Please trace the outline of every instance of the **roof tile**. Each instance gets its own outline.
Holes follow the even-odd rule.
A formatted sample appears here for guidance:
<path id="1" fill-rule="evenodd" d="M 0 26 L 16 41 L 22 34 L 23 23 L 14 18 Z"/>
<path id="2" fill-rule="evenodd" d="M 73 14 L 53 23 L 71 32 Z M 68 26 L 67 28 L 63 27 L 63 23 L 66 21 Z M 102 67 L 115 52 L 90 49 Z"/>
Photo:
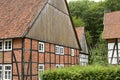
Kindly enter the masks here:
<path id="1" fill-rule="evenodd" d="M 78 27 L 77 29 L 76 27 L 77 34 L 79 41 L 82 39 L 84 32 L 84 27 Z"/>
<path id="2" fill-rule="evenodd" d="M 115 11 L 117 12 L 105 13 L 104 18 L 104 25 L 103 38 L 106 39 L 119 38 L 120 38 L 120 11 Z"/>
<path id="3" fill-rule="evenodd" d="M 30 24 L 37 14 L 39 10 L 40 10 L 43 5 L 45 1 L 46 0 L 0 0 L 0 33 L 1 31 L 0 36 L 0 38 L 11 38 L 18 37 L 22 37 L 26 30 L 29 28 Z"/>

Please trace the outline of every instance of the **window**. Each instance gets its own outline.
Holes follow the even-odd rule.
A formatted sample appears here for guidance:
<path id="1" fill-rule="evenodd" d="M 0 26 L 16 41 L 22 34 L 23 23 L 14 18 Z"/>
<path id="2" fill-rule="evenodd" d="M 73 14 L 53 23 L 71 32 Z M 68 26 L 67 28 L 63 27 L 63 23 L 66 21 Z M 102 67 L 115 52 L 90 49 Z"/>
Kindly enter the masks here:
<path id="1" fill-rule="evenodd" d="M 55 52 L 56 54 L 60 54 L 60 47 L 56 45 L 55 48 Z"/>
<path id="2" fill-rule="evenodd" d="M 80 54 L 80 65 L 82 66 L 86 66 L 88 63 L 88 55 L 84 54 Z"/>
<path id="3" fill-rule="evenodd" d="M 56 64 L 56 68 L 59 68 L 61 66 L 58 64 Z"/>
<path id="4" fill-rule="evenodd" d="M 60 47 L 60 54 L 63 55 L 64 55 L 64 47 Z"/>
<path id="5" fill-rule="evenodd" d="M 3 49 L 3 41 L 0 41 L 0 51 L 4 50 Z"/>
<path id="6" fill-rule="evenodd" d="M 56 54 L 64 55 L 64 47 L 60 46 L 57 46 L 56 44 L 55 51 Z"/>
<path id="7" fill-rule="evenodd" d="M 4 50 L 12 50 L 12 40 L 5 40 L 4 43 Z"/>
<path id="8" fill-rule="evenodd" d="M 5 64 L 7 65 L 0 65 L 0 80 L 11 80 L 12 78 L 12 67 L 13 66 L 9 65 Z"/>
<path id="9" fill-rule="evenodd" d="M 71 49 L 70 54 L 71 52 L 71 56 L 74 56 L 74 49 Z"/>
<path id="10" fill-rule="evenodd" d="M 4 68 L 4 74 L 3 72 L 4 76 L 4 80 L 11 80 L 12 74 L 11 72 L 12 68 L 11 70 L 11 65 L 5 65 Z"/>
<path id="11" fill-rule="evenodd" d="M 64 68 L 64 64 L 56 64 L 56 68 Z"/>
<path id="12" fill-rule="evenodd" d="M 38 72 L 39 70 L 38 75 L 39 80 L 41 80 L 40 75 L 41 77 L 41 74 L 44 70 L 44 64 L 39 64 L 38 67 Z"/>
<path id="13" fill-rule="evenodd" d="M 38 51 L 40 52 L 44 52 L 44 43 L 43 42 L 39 42 L 39 44 L 38 49 L 39 47 Z"/>

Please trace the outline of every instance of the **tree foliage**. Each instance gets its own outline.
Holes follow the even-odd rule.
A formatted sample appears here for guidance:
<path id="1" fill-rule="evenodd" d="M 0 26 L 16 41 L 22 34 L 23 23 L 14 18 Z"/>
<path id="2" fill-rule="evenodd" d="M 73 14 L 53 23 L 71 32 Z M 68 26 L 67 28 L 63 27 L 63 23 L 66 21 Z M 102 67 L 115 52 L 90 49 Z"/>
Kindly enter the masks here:
<path id="1" fill-rule="evenodd" d="M 69 5 L 72 16 L 76 17 L 75 16 L 77 17 L 75 18 L 79 18 L 80 17 L 85 24 L 84 25 L 87 32 L 88 30 L 90 34 L 89 34 L 93 39 L 92 38 L 93 42 L 92 40 L 93 43 L 88 42 L 90 43 L 88 44 L 95 44 L 97 43 L 97 39 L 98 39 L 100 34 L 101 34 L 103 27 L 103 20 L 104 8 L 104 4 L 101 3 L 103 2 L 97 3 L 92 1 L 86 0 L 78 0 L 80 1 L 70 2 Z"/>
<path id="2" fill-rule="evenodd" d="M 96 46 L 90 49 L 90 54 L 89 52 L 90 56 L 90 63 L 93 64 L 102 65 L 106 65 L 107 63 L 107 45 L 106 41 L 101 38 L 103 36 L 101 35 L 99 39 L 97 44 L 95 45 Z"/>
<path id="3" fill-rule="evenodd" d="M 82 26 L 86 26 L 85 25 L 84 21 L 79 17 L 77 19 L 76 16 L 74 16 L 72 17 L 74 25 L 74 26 L 78 27 Z"/>
<path id="4" fill-rule="evenodd" d="M 106 7 L 105 10 L 110 11 L 115 11 L 120 10 L 120 0 L 105 0 Z"/>

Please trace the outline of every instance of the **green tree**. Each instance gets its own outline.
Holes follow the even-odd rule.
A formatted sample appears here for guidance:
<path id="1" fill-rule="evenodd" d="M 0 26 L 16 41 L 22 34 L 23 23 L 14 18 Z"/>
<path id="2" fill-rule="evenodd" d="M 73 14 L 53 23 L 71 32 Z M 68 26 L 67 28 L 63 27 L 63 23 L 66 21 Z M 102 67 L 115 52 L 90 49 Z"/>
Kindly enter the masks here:
<path id="1" fill-rule="evenodd" d="M 76 16 L 74 16 L 72 17 L 73 21 L 75 27 L 85 26 L 85 24 L 82 19 L 78 17 L 77 19 Z"/>
<path id="2" fill-rule="evenodd" d="M 69 2 L 69 6 L 72 16 L 76 16 L 78 18 L 79 17 L 84 18 L 82 17 L 85 13 L 85 12 L 89 7 L 90 4 L 91 6 L 91 2 L 88 0 L 79 0 L 77 1 L 73 1 Z"/>
<path id="3" fill-rule="evenodd" d="M 84 24 L 86 31 L 89 31 L 89 34 L 92 38 L 92 43 L 88 41 L 89 44 L 94 46 L 96 44 L 99 37 L 103 29 L 103 22 L 104 8 L 104 2 L 95 2 L 87 0 L 81 0 L 77 1 L 74 1 L 69 3 L 69 5 L 72 16 L 76 17 L 77 18 L 75 19 L 80 18 Z M 78 25 L 78 19 L 76 24 L 75 22 L 76 22 L 74 18 L 73 20 L 75 25 Z"/>
<path id="4" fill-rule="evenodd" d="M 95 64 L 100 65 L 107 65 L 108 64 L 107 61 L 108 63 L 107 58 L 107 45 L 106 41 L 101 38 L 103 36 L 100 36 L 100 37 L 97 44 L 96 43 L 95 47 L 90 49 L 90 54 L 89 52 L 90 56 L 90 63 L 92 64 L 94 64 L 97 65 Z"/>
<path id="5" fill-rule="evenodd" d="M 89 8 L 84 15 L 84 19 L 83 19 L 85 23 L 86 26 L 85 27 L 86 30 L 90 32 L 91 37 L 92 35 L 93 44 L 92 42 L 93 46 L 97 43 L 99 37 L 103 30 L 103 23 L 104 9 L 104 3 L 102 2 L 98 2 L 93 4 L 89 7 Z"/>
<path id="6" fill-rule="evenodd" d="M 106 6 L 105 10 L 108 11 L 115 11 L 120 10 L 120 0 L 105 0 L 105 4 Z"/>

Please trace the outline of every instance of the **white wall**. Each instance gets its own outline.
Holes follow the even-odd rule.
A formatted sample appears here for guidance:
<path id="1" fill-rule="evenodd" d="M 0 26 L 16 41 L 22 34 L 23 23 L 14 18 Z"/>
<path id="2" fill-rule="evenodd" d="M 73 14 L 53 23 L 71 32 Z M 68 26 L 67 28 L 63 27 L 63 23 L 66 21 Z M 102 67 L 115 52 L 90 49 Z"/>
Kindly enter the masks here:
<path id="1" fill-rule="evenodd" d="M 115 48 L 113 56 L 113 60 L 112 57 L 113 50 L 115 43 L 116 42 L 112 43 L 108 43 L 108 60 L 109 64 L 117 64 L 117 49 L 116 51 L 117 47 L 115 45 Z M 120 55 L 120 49 L 119 51 L 120 47 L 120 38 L 118 41 L 118 56 L 119 54 L 118 58 Z M 112 58 L 112 63 L 111 61 Z"/>
<path id="2" fill-rule="evenodd" d="M 88 55 L 82 54 L 80 54 L 80 65 L 82 66 L 86 66 L 88 63 Z"/>

